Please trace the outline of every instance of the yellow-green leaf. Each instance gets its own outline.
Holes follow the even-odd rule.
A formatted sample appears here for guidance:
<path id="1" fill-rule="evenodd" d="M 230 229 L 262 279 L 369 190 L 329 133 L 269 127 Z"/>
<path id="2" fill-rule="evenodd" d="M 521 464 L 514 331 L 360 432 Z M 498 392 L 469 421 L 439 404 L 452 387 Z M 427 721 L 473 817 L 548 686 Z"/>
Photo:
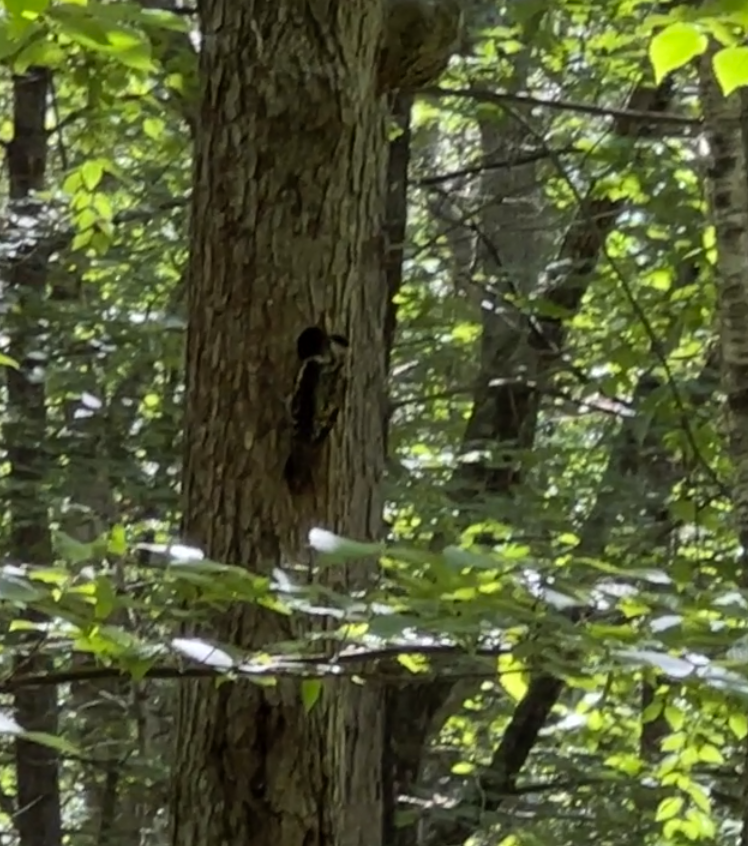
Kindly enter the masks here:
<path id="1" fill-rule="evenodd" d="M 474 771 L 475 767 L 472 763 L 464 761 L 458 762 L 452 766 L 452 773 L 458 775 L 468 775 Z"/>
<path id="2" fill-rule="evenodd" d="M 683 808 L 684 800 L 682 796 L 673 796 L 663 799 L 659 804 L 656 815 L 656 822 L 662 822 L 671 819 L 677 816 Z"/>
<path id="3" fill-rule="evenodd" d="M 729 95 L 737 89 L 748 85 L 748 46 L 732 46 L 722 49 L 713 56 L 713 69 L 718 82 L 725 96 Z"/>
<path id="4" fill-rule="evenodd" d="M 671 72 L 682 67 L 705 51 L 708 40 L 706 36 L 697 26 L 683 22 L 676 22 L 658 32 L 653 38 L 650 44 L 649 51 L 650 60 L 654 69 L 655 79 L 658 84 Z"/>
<path id="5" fill-rule="evenodd" d="M 704 744 L 698 751 L 698 757 L 700 761 L 708 763 L 719 764 L 723 764 L 725 759 L 717 747 L 712 744 Z"/>
<path id="6" fill-rule="evenodd" d="M 736 712 L 729 715 L 728 723 L 730 729 L 737 739 L 742 740 L 748 735 L 748 717 L 744 714 L 740 712 Z"/>
<path id="7" fill-rule="evenodd" d="M 19 369 L 19 363 L 14 359 L 9 356 L 0 353 L 0 367 L 10 367 L 15 369 Z"/>
<path id="8" fill-rule="evenodd" d="M 669 704 L 664 711 L 664 716 L 668 723 L 675 732 L 683 728 L 685 721 L 685 715 L 682 710 Z"/>
<path id="9" fill-rule="evenodd" d="M 504 689 L 515 702 L 519 702 L 526 694 L 528 685 L 525 665 L 518 661 L 510 652 L 499 657 L 498 662 L 499 680 L 501 685 Z"/>
<path id="10" fill-rule="evenodd" d="M 92 192 L 98 185 L 103 175 L 104 171 L 103 167 L 100 161 L 96 160 L 91 160 L 84 163 L 80 169 L 82 182 L 86 189 Z"/>

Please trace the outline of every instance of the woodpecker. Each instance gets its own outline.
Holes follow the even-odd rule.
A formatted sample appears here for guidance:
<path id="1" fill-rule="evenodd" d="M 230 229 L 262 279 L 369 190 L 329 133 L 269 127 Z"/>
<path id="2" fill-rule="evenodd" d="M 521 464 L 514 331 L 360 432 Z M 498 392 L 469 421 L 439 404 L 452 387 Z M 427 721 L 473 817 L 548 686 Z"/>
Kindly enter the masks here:
<path id="1" fill-rule="evenodd" d="M 313 489 L 313 473 L 324 445 L 340 413 L 346 391 L 345 367 L 349 343 L 346 337 L 339 334 L 329 334 L 321 327 L 315 326 L 304 329 L 297 341 L 297 351 L 299 366 L 290 405 L 292 424 L 292 441 L 290 454 L 284 469 L 284 476 L 291 492 L 296 495 Z"/>

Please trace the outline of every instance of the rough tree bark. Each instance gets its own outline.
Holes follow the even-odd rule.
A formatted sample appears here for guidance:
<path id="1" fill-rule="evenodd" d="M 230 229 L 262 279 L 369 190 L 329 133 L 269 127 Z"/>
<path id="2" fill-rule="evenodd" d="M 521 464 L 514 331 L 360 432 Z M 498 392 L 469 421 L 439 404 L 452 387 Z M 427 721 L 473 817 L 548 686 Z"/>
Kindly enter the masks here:
<path id="1" fill-rule="evenodd" d="M 735 526 L 743 550 L 737 580 L 742 589 L 748 587 L 748 556 L 745 551 L 748 544 L 748 274 L 745 269 L 748 252 L 748 94 L 743 89 L 724 96 L 713 71 L 712 58 L 719 45 L 713 42 L 701 61 L 701 102 L 712 160 L 707 181 L 718 256 L 716 274 L 718 302 L 717 313 L 722 372 L 722 385 L 726 398 L 726 416 L 733 473 L 732 492 Z M 742 802 L 741 846 L 748 844 L 748 803 Z M 740 787 L 743 797 L 748 796 L 748 741 Z"/>
<path id="2" fill-rule="evenodd" d="M 27 225 L 29 219 L 42 223 L 43 205 L 33 194 L 44 189 L 47 160 L 47 135 L 45 123 L 50 79 L 48 68 L 31 66 L 25 74 L 13 77 L 13 137 L 6 150 L 10 196 L 7 239 L 10 257 L 3 261 L 8 300 L 15 306 L 7 314 L 10 355 L 19 362 L 19 369 L 7 369 L 7 421 L 2 429 L 10 467 L 10 553 L 17 562 L 49 566 L 52 556 L 45 491 L 48 457 L 45 449 L 47 418 L 45 384 L 37 376 L 43 363 L 38 316 L 46 295 L 47 261 L 36 253 L 31 242 L 42 234 Z M 20 846 L 56 846 L 62 842 L 58 755 L 55 750 L 24 740 L 16 741 L 16 824 Z M 56 733 L 58 713 L 57 689 L 50 686 L 41 689 L 27 688 L 15 694 L 16 719 L 25 730 Z M 50 667 L 50 659 L 41 652 L 36 635 L 25 639 L 28 649 L 20 652 L 15 666 L 26 672 L 42 673 Z M 40 623 L 39 616 L 29 611 L 27 617 Z"/>
<path id="3" fill-rule="evenodd" d="M 188 295 L 186 455 L 184 481 L 185 535 L 212 557 L 264 571 L 289 561 L 306 560 L 305 538 L 315 523 L 361 538 L 379 535 L 382 509 L 378 490 L 383 464 L 382 428 L 385 372 L 383 348 L 386 296 L 382 270 L 382 221 L 387 143 L 385 93 L 422 80 L 425 66 L 437 71 L 444 63 L 427 37 L 421 47 L 408 31 L 409 51 L 399 72 L 388 45 L 401 43 L 403 34 L 385 32 L 386 13 L 381 0 L 333 2 L 203 0 L 198 4 L 202 34 Z M 186 685 L 181 693 L 173 806 L 174 844 L 378 844 L 381 797 L 381 689 L 328 681 L 311 714 L 305 714 L 297 685 L 287 680 L 266 691 L 245 683 Z M 346 405 L 326 463 L 310 496 L 291 498 L 281 476 L 289 444 L 286 400 L 294 380 L 297 335 L 322 319 L 351 339 L 351 373 Z M 260 610 L 237 607 L 213 622 L 208 635 L 247 648 L 262 647 L 290 636 L 289 621 Z M 340 590 L 366 579 L 371 568 L 365 564 L 330 574 Z"/>

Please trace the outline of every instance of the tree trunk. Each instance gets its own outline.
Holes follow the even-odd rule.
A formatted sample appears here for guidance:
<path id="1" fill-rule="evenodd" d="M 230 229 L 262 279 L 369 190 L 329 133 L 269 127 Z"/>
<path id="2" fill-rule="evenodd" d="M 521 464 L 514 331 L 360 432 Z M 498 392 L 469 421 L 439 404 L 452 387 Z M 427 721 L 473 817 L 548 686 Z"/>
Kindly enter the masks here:
<path id="1" fill-rule="evenodd" d="M 701 61 L 701 100 L 705 126 L 709 140 L 712 165 L 708 175 L 708 186 L 717 252 L 716 274 L 718 305 L 717 312 L 722 371 L 722 386 L 725 393 L 730 456 L 733 470 L 732 499 L 735 525 L 743 552 L 739 560 L 738 585 L 744 589 L 748 586 L 748 409 L 748 275 L 746 267 L 748 252 L 748 96 L 744 88 L 724 97 L 712 68 L 712 58 L 719 46 L 713 41 Z M 744 802 L 742 808 L 741 846 L 748 846 L 748 805 Z M 741 778 L 742 796 L 748 796 L 748 741 L 744 741 L 746 762 Z"/>
<path id="2" fill-rule="evenodd" d="M 380 534 L 381 506 L 378 490 L 383 464 L 382 426 L 384 387 L 383 333 L 386 293 L 381 267 L 381 231 L 387 139 L 384 101 L 377 94 L 376 60 L 383 16 L 378 0 L 349 0 L 339 4 L 203 0 L 199 5 L 202 32 L 201 93 L 197 125 L 189 276 L 188 381 L 184 494 L 186 537 L 213 558 L 264 572 L 291 562 L 312 565 L 305 547 L 308 530 L 317 524 L 362 539 Z M 249 683 L 184 685 L 180 699 L 173 819 L 173 843 L 246 846 L 379 843 L 382 692 L 374 685 L 359 687 L 342 680 L 328 681 L 310 714 L 305 714 L 297 681 L 281 680 L 275 689 L 261 689 Z M 322 320 L 350 339 L 350 371 L 345 405 L 309 494 L 292 497 L 282 475 L 291 440 L 287 406 L 297 367 L 296 339 L 303 329 Z M 242 606 L 213 621 L 208 635 L 247 648 L 260 648 L 298 634 L 284 617 Z M 369 576 L 370 564 L 331 573 L 337 589 L 351 589 Z"/>
<path id="3" fill-rule="evenodd" d="M 703 113 L 711 150 L 712 164 L 708 177 L 708 182 L 717 251 L 718 318 L 723 374 L 723 387 L 726 394 L 731 455 L 734 471 L 732 494 L 739 535 L 743 546 L 748 540 L 748 367 L 748 274 L 745 269 L 748 252 L 748 168 L 746 139 L 748 135 L 748 98 L 740 90 L 724 97 L 715 77 L 710 63 L 716 47 L 713 43 L 712 48 L 703 58 L 701 71 L 701 96 Z M 741 582 L 748 585 L 748 572 L 743 572 Z"/>
<path id="4" fill-rule="evenodd" d="M 10 466 L 10 535 L 8 549 L 14 562 L 48 567 L 53 558 L 48 523 L 46 486 L 49 472 L 49 450 L 46 446 L 47 412 L 45 382 L 39 379 L 41 353 L 45 352 L 44 331 L 38 317 L 46 303 L 47 261 L 37 246 L 29 243 L 46 225 L 44 204 L 34 194 L 44 190 L 47 159 L 47 135 L 45 123 L 51 77 L 47 67 L 31 66 L 26 73 L 13 77 L 13 137 L 7 148 L 9 195 L 6 242 L 18 246 L 2 269 L 8 289 L 2 295 L 13 307 L 8 309 L 6 329 L 10 339 L 8 352 L 19 364 L 19 369 L 7 368 L 7 413 L 2 431 Z M 20 846 L 57 846 L 63 841 L 59 785 L 59 756 L 54 749 L 20 738 L 15 745 L 17 791 L 15 823 Z M 57 734 L 58 706 L 56 686 L 19 689 L 14 697 L 16 720 L 25 730 Z M 44 635 L 31 632 L 16 640 L 15 668 L 20 672 L 44 674 L 53 664 L 42 648 Z M 43 616 L 29 609 L 22 615 L 34 624 L 43 623 Z M 28 226 L 29 219 L 37 222 L 39 228 Z"/>

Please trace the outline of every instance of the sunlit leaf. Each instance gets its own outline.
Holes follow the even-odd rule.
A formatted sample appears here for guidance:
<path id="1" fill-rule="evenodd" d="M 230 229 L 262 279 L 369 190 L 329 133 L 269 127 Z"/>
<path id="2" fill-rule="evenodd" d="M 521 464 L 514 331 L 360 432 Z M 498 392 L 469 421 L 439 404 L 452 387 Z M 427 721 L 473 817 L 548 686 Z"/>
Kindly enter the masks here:
<path id="1" fill-rule="evenodd" d="M 704 744 L 698 748 L 698 756 L 700 761 L 707 763 L 719 765 L 724 763 L 725 761 L 724 757 L 718 748 L 712 744 Z"/>
<path id="2" fill-rule="evenodd" d="M 411 653 L 404 653 L 399 655 L 398 656 L 398 662 L 404 667 L 412 673 L 419 673 L 428 671 L 430 668 L 430 664 L 425 656 Z"/>
<path id="3" fill-rule="evenodd" d="M 108 543 L 108 550 L 112 555 L 123 556 L 127 551 L 127 545 L 126 534 L 124 526 L 117 524 L 110 531 Z"/>
<path id="4" fill-rule="evenodd" d="M 728 723 L 731 731 L 738 740 L 743 740 L 748 734 L 748 716 L 742 712 L 732 711 L 729 716 Z"/>
<path id="5" fill-rule="evenodd" d="M 674 731 L 678 731 L 682 729 L 685 723 L 686 718 L 684 712 L 680 709 L 673 705 L 667 705 L 664 710 L 664 716 L 670 726 Z"/>
<path id="6" fill-rule="evenodd" d="M 724 95 L 728 96 L 738 88 L 748 86 L 748 46 L 731 46 L 718 51 L 713 58 L 713 66 L 715 74 Z"/>
<path id="7" fill-rule="evenodd" d="M 469 775 L 475 771 L 475 765 L 469 762 L 465 761 L 461 761 L 453 764 L 451 770 L 453 774 L 458 775 Z"/>
<path id="8" fill-rule="evenodd" d="M 649 54 L 654 70 L 656 81 L 658 85 L 669 73 L 682 67 L 705 51 L 708 41 L 707 37 L 696 25 L 683 22 L 676 22 L 663 29 L 652 38 L 649 49 Z"/>
<path id="9" fill-rule="evenodd" d="M 14 359 L 4 354 L 0 353 L 0 367 L 10 367 L 16 369 L 20 368 L 18 362 Z"/>
<path id="10" fill-rule="evenodd" d="M 523 664 L 511 653 L 499 656 L 498 663 L 498 678 L 500 683 L 503 688 L 515 702 L 521 701 L 527 693 L 528 685 L 528 680 L 527 667 Z"/>
<path id="11" fill-rule="evenodd" d="M 32 20 L 45 12 L 49 4 L 50 0 L 3 0 L 3 4 L 10 15 L 17 17 L 21 17 Z"/>
<path id="12" fill-rule="evenodd" d="M 684 805 L 684 799 L 680 796 L 670 796 L 662 800 L 658 806 L 655 818 L 657 822 L 662 822 L 676 817 L 681 811 Z"/>
<path id="13" fill-rule="evenodd" d="M 87 190 L 92 192 L 99 185 L 104 173 L 104 169 L 100 160 L 93 159 L 84 163 L 80 169 L 82 183 Z"/>

